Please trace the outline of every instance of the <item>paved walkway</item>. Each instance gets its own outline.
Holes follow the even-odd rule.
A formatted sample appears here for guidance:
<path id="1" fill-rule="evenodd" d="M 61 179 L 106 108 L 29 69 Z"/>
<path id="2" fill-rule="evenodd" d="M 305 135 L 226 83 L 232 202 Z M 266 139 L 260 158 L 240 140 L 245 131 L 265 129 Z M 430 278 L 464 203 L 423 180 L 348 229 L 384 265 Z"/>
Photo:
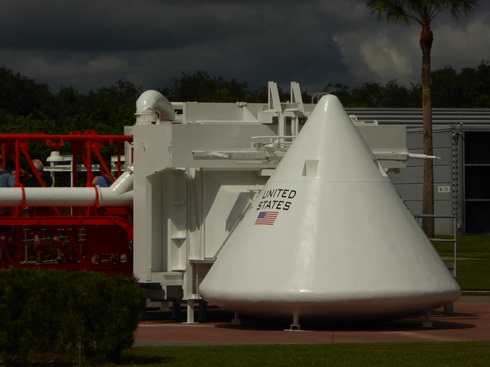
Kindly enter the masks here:
<path id="1" fill-rule="evenodd" d="M 165 345 L 216 345 L 249 344 L 323 344 L 346 343 L 417 342 L 468 341 L 490 340 L 490 297 L 463 297 L 454 304 L 454 314 L 445 316 L 442 309 L 433 311 L 431 317 L 433 328 L 422 328 L 424 316 L 406 318 L 389 322 L 383 322 L 368 324 L 335 325 L 312 323 L 301 323 L 303 331 L 284 331 L 288 324 L 255 320 L 245 325 L 239 326 L 231 325 L 231 314 L 226 312 L 213 310 L 209 312 L 209 322 L 192 324 L 180 323 L 171 320 L 151 321 L 141 321 L 135 336 L 135 346 L 148 345 L 160 346 Z"/>

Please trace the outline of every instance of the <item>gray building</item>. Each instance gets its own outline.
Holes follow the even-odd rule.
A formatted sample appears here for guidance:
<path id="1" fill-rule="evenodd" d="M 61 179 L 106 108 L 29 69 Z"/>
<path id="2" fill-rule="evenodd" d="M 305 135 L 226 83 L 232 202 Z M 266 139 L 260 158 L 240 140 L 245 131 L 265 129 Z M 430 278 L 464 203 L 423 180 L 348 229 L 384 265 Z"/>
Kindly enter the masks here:
<path id="1" fill-rule="evenodd" d="M 433 137 L 434 155 L 441 158 L 434 161 L 435 216 L 455 216 L 458 231 L 465 234 L 490 234 L 490 109 L 433 109 Z M 346 108 L 349 114 L 357 116 L 358 120 L 371 121 L 376 120 L 381 125 L 405 125 L 407 133 L 407 148 L 410 153 L 423 153 L 422 112 L 420 108 Z M 423 159 L 410 159 L 406 168 L 397 173 L 391 172 L 390 176 L 404 202 L 414 215 L 422 215 Z M 454 225 L 451 218 L 436 219 L 436 234 L 451 234 Z"/>

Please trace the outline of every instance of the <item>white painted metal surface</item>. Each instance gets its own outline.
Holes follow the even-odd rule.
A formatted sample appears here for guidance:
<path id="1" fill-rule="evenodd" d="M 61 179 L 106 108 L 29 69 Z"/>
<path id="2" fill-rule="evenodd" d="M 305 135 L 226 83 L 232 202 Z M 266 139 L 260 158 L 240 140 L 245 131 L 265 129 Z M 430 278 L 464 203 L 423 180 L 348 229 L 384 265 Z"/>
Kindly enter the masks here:
<path id="1" fill-rule="evenodd" d="M 221 307 L 245 314 L 271 316 L 316 316 L 342 318 L 372 317 L 396 317 L 441 306 L 452 302 L 459 297 L 460 288 L 410 213 L 399 198 L 391 183 L 335 96 L 329 95 L 321 98 L 305 126 L 253 204 L 228 240 L 211 269 L 199 287 L 200 294 L 208 301 Z"/>

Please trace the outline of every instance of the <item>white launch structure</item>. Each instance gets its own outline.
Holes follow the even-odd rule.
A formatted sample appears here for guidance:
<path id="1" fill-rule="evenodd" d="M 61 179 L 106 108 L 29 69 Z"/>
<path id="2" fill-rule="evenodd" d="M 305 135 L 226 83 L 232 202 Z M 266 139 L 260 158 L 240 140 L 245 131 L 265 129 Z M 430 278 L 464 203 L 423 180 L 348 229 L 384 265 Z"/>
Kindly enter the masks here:
<path id="1" fill-rule="evenodd" d="M 268 316 L 292 316 L 296 324 L 300 317 L 394 317 L 438 307 L 454 301 L 459 295 L 459 287 L 396 193 L 385 171 L 403 169 L 410 154 L 406 151 L 405 127 L 361 122 L 347 115 L 337 98 L 331 95 L 322 97 L 318 105 L 303 103 L 298 83 L 292 83 L 289 102 L 281 102 L 276 84 L 270 81 L 268 103 L 222 103 L 170 102 L 157 91 L 147 91 L 137 100 L 136 125 L 126 128 L 126 135 L 133 135 L 133 146 L 126 151 L 125 161 L 134 165 L 109 188 L 15 188 L 1 189 L 0 206 L 20 205 L 37 206 L 78 206 L 99 204 L 110 206 L 133 204 L 134 244 L 134 272 L 141 282 L 162 285 L 164 300 L 187 302 L 187 322 L 194 322 L 194 303 L 203 299 L 221 307 L 244 314 Z"/>
<path id="2" fill-rule="evenodd" d="M 268 104 L 226 103 L 168 103 L 164 97 L 153 91 L 144 92 L 138 103 L 137 124 L 127 132 L 134 135 L 135 178 L 134 183 L 135 273 L 142 282 L 161 283 L 168 298 L 180 297 L 188 302 L 187 322 L 194 322 L 193 301 L 205 300 L 233 311 L 254 315 L 291 316 L 297 320 L 299 316 L 362 317 L 393 317 L 440 306 L 453 301 L 459 296 L 459 288 L 441 260 L 398 197 L 384 171 L 403 168 L 410 155 L 405 148 L 405 127 L 359 122 L 349 117 L 334 96 L 324 97 L 312 115 L 315 104 L 303 104 L 298 83 L 291 83 L 291 100 L 285 103 L 280 101 L 275 83 L 270 82 Z M 275 171 L 287 151 L 287 157 Z M 299 131 L 306 120 L 305 131 Z"/>

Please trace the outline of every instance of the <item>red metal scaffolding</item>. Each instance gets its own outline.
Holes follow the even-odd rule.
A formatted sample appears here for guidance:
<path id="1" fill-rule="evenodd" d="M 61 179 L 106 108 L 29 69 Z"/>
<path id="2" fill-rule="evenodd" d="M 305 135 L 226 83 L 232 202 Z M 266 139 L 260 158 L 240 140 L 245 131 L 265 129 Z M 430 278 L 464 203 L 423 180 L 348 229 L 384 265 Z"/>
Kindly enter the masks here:
<path id="1" fill-rule="evenodd" d="M 128 274 L 132 274 L 132 244 L 133 238 L 132 207 L 104 207 L 97 204 L 84 207 L 43 207 L 29 208 L 24 204 L 13 207 L 0 207 L 0 268 L 23 267 L 32 267 L 53 268 L 67 270 L 88 270 Z M 93 131 L 75 132 L 68 135 L 26 134 L 0 134 L 1 154 L 3 158 L 2 167 L 19 173 L 23 171 L 22 162 L 42 188 L 46 186 L 35 167 L 29 149 L 31 143 L 40 142 L 53 151 L 68 150 L 71 155 L 71 188 L 80 184 L 91 188 L 94 176 L 93 165 L 98 164 L 112 179 L 122 174 L 123 166 L 124 143 L 132 143 L 132 136 L 122 135 L 100 135 Z M 115 147 L 117 157 L 114 166 L 108 165 L 100 150 L 105 146 Z M 15 187 L 23 188 L 21 174 L 15 174 Z M 85 179 L 80 176 L 83 172 Z"/>

